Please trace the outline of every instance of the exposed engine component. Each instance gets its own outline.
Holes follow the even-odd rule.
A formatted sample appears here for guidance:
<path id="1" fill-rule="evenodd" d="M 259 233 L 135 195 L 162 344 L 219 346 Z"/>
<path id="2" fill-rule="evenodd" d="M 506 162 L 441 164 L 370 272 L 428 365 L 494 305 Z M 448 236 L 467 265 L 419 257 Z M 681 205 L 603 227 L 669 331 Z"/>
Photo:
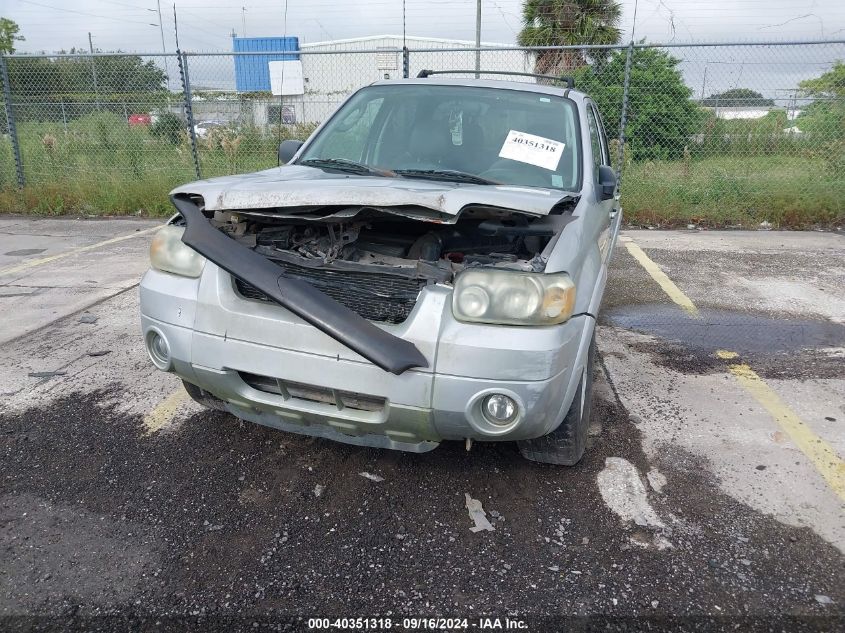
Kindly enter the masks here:
<path id="1" fill-rule="evenodd" d="M 544 227 L 533 228 L 525 223 L 469 220 L 433 229 L 431 223 L 401 219 L 381 222 L 315 223 L 277 225 L 238 221 L 218 222 L 219 228 L 237 240 L 260 249 L 270 256 L 270 250 L 287 252 L 308 259 L 317 259 L 327 264 L 336 260 L 391 265 L 412 265 L 419 261 L 434 263 L 438 262 L 461 263 L 474 256 L 509 255 L 506 261 L 528 260 L 538 253 L 554 232 Z"/>
<path id="2" fill-rule="evenodd" d="M 420 289 L 428 283 L 452 283 L 455 274 L 470 266 L 497 266 L 525 270 L 542 270 L 544 265 L 539 254 L 555 233 L 550 227 L 522 216 L 468 217 L 447 225 L 386 214 L 365 219 L 320 221 L 277 218 L 265 212 L 259 218 L 252 214 L 232 212 L 217 212 L 212 221 L 221 231 L 278 264 L 287 275 L 308 282 L 368 319 L 396 323 L 404 321 L 414 306 Z M 247 298 L 263 300 L 261 292 L 238 280 L 236 287 Z"/>

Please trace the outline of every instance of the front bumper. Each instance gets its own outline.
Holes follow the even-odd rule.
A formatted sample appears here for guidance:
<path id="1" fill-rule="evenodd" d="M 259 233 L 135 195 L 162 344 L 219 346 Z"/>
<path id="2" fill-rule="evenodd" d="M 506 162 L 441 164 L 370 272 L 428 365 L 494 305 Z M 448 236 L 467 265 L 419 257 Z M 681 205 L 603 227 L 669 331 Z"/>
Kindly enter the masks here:
<path id="1" fill-rule="evenodd" d="M 572 401 L 592 332 L 593 320 L 582 316 L 554 328 L 523 328 L 461 324 L 452 319 L 447 288 L 426 287 L 408 321 L 398 326 L 383 326 L 393 334 L 413 342 L 426 357 L 429 367 L 409 369 L 398 376 L 383 370 L 279 306 L 244 299 L 235 292 L 230 276 L 209 261 L 201 279 L 190 279 L 150 270 L 141 283 L 142 328 L 147 341 L 153 332 L 165 338 L 170 357 L 165 368 L 225 401 L 229 410 L 238 417 L 274 428 L 356 444 L 421 452 L 433 449 L 441 440 L 470 438 L 483 441 L 530 439 L 553 431 Z M 520 414 L 506 426 L 494 426 L 481 413 L 481 400 L 493 392 L 506 394 L 517 402 Z M 257 385 L 252 376 L 264 377 L 266 384 L 300 385 L 320 394 L 335 394 L 335 399 L 288 394 L 283 387 L 270 389 Z M 370 403 L 362 408 L 338 402 L 337 393 L 364 394 Z"/>

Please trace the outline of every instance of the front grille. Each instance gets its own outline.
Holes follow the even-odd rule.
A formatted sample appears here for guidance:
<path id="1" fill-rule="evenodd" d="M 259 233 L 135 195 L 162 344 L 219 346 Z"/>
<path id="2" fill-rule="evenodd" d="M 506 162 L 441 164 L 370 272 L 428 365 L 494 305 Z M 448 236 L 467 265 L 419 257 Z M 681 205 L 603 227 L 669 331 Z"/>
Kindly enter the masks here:
<path id="1" fill-rule="evenodd" d="M 306 282 L 366 319 L 379 322 L 400 323 L 406 320 L 414 306 L 420 291 L 426 284 L 425 280 L 408 278 L 387 273 L 378 273 L 305 267 L 277 260 L 271 260 L 282 268 L 286 276 Z M 239 293 L 246 298 L 270 302 L 270 298 L 249 283 L 236 279 L 236 287 Z"/>
<path id="2" fill-rule="evenodd" d="M 360 411 L 380 411 L 384 409 L 386 399 L 375 396 L 333 389 L 306 384 L 244 372 L 238 372 L 242 380 L 251 387 L 260 391 L 280 395 L 286 400 L 295 399 L 333 405 L 339 410 L 347 408 Z"/>

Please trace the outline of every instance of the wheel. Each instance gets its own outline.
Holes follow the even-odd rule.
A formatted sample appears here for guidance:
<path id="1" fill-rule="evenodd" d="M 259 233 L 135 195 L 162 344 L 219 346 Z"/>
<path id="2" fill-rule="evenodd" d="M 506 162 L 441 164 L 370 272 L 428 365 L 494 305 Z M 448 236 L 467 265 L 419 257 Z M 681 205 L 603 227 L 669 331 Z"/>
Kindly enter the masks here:
<path id="1" fill-rule="evenodd" d="M 225 402 L 221 399 L 193 384 L 183 380 L 183 386 L 192 399 L 199 404 L 209 409 L 222 411 L 226 411 Z"/>
<path id="2" fill-rule="evenodd" d="M 578 389 L 571 405 L 563 420 L 557 428 L 547 435 L 534 439 L 518 441 L 518 447 L 522 456 L 532 461 L 569 466 L 576 465 L 584 453 L 590 418 L 595 350 L 595 333 L 593 333 L 589 349 L 586 367 L 579 382 Z"/>

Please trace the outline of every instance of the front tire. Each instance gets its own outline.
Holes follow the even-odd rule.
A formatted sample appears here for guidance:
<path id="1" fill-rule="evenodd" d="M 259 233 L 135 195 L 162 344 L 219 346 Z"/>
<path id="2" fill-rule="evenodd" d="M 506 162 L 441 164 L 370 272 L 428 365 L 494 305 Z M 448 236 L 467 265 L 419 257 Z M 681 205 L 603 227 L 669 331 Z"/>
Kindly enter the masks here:
<path id="1" fill-rule="evenodd" d="M 547 435 L 534 439 L 517 441 L 518 447 L 523 457 L 532 461 L 559 465 L 572 466 L 578 463 L 582 457 L 585 449 L 588 432 L 591 407 L 595 350 L 595 331 L 590 344 L 586 366 L 580 380 L 576 394 L 570 407 L 563 420 L 557 428 Z"/>

